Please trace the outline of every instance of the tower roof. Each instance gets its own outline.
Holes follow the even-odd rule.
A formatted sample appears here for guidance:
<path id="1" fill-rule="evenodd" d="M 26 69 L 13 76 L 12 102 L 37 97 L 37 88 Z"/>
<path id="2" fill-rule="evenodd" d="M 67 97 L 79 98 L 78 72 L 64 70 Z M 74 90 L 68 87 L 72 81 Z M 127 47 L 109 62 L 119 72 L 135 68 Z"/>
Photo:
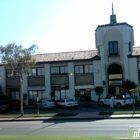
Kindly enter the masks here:
<path id="1" fill-rule="evenodd" d="M 112 15 L 110 15 L 110 24 L 116 24 L 117 23 L 116 16 L 114 13 L 113 1 L 112 3 Z"/>

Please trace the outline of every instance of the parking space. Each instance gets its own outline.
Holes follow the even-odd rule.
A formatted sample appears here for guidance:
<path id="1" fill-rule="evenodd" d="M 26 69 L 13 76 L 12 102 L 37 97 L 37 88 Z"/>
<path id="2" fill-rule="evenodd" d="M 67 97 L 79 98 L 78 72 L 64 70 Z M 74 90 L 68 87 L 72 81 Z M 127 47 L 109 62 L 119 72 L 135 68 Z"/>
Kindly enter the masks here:
<path id="1" fill-rule="evenodd" d="M 95 112 L 110 111 L 121 111 L 125 110 L 129 111 L 133 110 L 133 106 L 129 107 L 117 108 L 118 107 L 112 108 L 111 108 L 108 106 L 100 106 L 98 102 L 95 102 L 91 101 L 87 102 L 81 101 L 83 102 L 79 102 L 79 106 L 76 108 L 69 108 L 65 109 L 63 108 L 57 107 L 53 109 L 39 109 L 39 114 L 50 113 L 86 113 Z M 24 109 L 24 113 L 26 114 L 31 113 L 29 114 L 33 113 L 31 114 L 37 114 L 38 112 L 37 108 L 33 107 L 32 108 L 28 108 Z M 20 114 L 20 109 L 13 109 L 9 112 L 7 113 L 9 114 Z M 138 104 L 136 104 L 135 109 L 136 110 L 140 110 L 140 105 Z"/>

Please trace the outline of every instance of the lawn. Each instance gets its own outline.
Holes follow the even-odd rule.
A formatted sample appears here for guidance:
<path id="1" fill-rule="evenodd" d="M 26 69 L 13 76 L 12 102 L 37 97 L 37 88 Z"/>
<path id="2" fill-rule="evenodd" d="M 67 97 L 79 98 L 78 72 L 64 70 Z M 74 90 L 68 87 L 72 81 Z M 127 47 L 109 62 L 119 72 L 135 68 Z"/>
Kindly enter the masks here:
<path id="1" fill-rule="evenodd" d="M 99 137 L 90 137 L 86 136 L 88 137 L 84 136 L 51 136 L 35 135 L 0 135 L 0 140 L 20 140 L 18 139 L 23 140 L 127 140 L 125 139 L 121 139 L 109 138 L 101 137 L 103 138 Z"/>
<path id="2" fill-rule="evenodd" d="M 48 113 L 44 114 L 38 114 L 40 115 L 34 114 L 25 114 L 21 116 L 20 114 L 0 114 L 0 118 L 19 118 L 34 117 L 63 117 L 72 116 L 76 116 L 79 114 L 77 113 Z M 135 113 L 132 111 L 102 111 L 104 112 L 100 112 L 99 115 L 120 115 L 125 114 L 123 115 L 128 114 L 140 114 L 140 111 L 135 111 Z"/>
<path id="3" fill-rule="evenodd" d="M 2 114 L 1 113 L 0 118 L 12 118 L 25 117 L 62 117 L 71 116 L 75 116 L 79 113 L 48 113 L 46 114 L 38 114 L 40 115 L 34 114 L 25 114 L 21 116 L 20 114 L 12 114 L 14 115 L 10 114 Z"/>
<path id="4" fill-rule="evenodd" d="M 131 114 L 140 114 L 140 111 L 135 111 L 135 113 L 132 111 L 103 111 L 105 112 L 100 112 L 99 115 L 121 115 L 124 114 L 122 115 Z"/>

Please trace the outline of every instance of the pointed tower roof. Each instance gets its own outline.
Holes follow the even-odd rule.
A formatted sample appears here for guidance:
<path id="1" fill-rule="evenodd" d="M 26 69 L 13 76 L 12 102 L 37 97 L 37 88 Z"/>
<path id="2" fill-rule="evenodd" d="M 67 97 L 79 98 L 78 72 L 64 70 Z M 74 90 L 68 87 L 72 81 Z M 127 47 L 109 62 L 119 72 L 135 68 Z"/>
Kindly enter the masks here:
<path id="1" fill-rule="evenodd" d="M 110 15 L 110 24 L 116 24 L 117 23 L 116 16 L 114 13 L 113 1 L 112 3 L 112 15 Z"/>
<path id="2" fill-rule="evenodd" d="M 108 24 L 98 25 L 98 26 L 95 31 L 97 31 L 97 29 L 101 27 L 114 26 L 126 25 L 132 28 L 134 27 L 128 24 L 129 23 L 123 22 L 117 23 L 116 16 L 114 13 L 113 0 L 112 1 L 112 14 L 110 16 L 110 23 Z"/>

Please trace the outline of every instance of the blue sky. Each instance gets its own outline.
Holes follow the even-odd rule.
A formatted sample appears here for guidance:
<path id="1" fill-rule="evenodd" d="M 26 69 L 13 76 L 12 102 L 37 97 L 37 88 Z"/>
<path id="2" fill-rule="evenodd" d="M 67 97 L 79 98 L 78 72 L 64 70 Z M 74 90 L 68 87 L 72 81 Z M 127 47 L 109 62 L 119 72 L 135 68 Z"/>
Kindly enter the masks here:
<path id="1" fill-rule="evenodd" d="M 95 50 L 95 38 L 94 34 L 96 29 L 98 25 L 107 24 L 109 23 L 109 17 L 111 13 L 111 6 L 112 0 L 0 0 L 0 20 L 1 18 L 0 25 L 0 45 L 5 45 L 9 43 L 15 43 L 21 45 L 24 47 L 28 47 L 33 44 L 36 44 L 39 48 L 39 53 L 44 53 L 63 52 L 85 50 Z M 140 46 L 140 41 L 139 36 L 140 32 L 139 27 L 140 29 L 140 20 L 139 15 L 140 11 L 139 4 L 139 0 L 114 0 L 114 12 L 117 17 L 117 22 L 126 22 L 133 26 L 134 30 L 135 40 L 135 46 Z"/>

